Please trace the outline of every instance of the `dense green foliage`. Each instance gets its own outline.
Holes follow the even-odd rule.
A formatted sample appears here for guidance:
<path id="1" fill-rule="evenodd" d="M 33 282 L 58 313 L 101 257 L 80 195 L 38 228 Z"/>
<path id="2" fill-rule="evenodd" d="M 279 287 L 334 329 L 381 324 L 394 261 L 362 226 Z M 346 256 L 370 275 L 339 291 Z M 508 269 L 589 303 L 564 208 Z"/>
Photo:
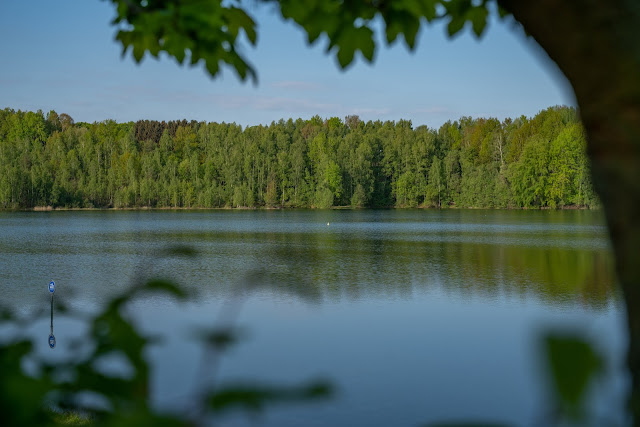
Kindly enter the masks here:
<path id="1" fill-rule="evenodd" d="M 0 208 L 65 207 L 309 207 L 326 208 L 332 206 L 377 207 L 525 207 L 529 208 L 574 206 L 591 207 L 598 203 L 591 185 L 584 132 L 573 108 L 552 107 L 531 118 L 522 117 L 512 120 L 462 118 L 458 121 L 445 123 L 437 130 L 422 126 L 413 128 L 410 120 L 363 122 L 356 116 L 323 120 L 319 117 L 275 122 L 268 126 L 241 127 L 235 124 L 142 121 L 119 124 L 111 120 L 93 124 L 76 123 L 65 114 L 4 110 L 0 111 Z"/>

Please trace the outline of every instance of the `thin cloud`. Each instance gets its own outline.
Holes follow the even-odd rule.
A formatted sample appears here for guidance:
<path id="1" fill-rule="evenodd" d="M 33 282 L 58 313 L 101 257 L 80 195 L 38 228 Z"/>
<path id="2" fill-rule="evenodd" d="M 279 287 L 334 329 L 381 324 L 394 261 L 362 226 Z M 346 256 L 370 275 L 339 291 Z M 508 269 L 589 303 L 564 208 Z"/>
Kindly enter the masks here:
<path id="1" fill-rule="evenodd" d="M 319 90 L 323 87 L 317 83 L 302 81 L 287 80 L 289 81 L 280 81 L 271 83 L 270 86 L 274 88 L 281 89 L 293 90 L 298 91 L 304 91 Z"/>
<path id="2" fill-rule="evenodd" d="M 353 114 L 360 115 L 372 115 L 376 116 L 389 115 L 392 111 L 391 109 L 387 108 L 356 108 L 352 110 Z"/>
<path id="3" fill-rule="evenodd" d="M 340 105 L 331 103 L 322 102 L 306 99 L 302 99 L 283 97 L 266 97 L 262 96 L 258 97 L 242 96 L 225 96 L 215 100 L 216 103 L 227 108 L 234 108 L 238 109 L 243 108 L 267 111 L 307 112 L 315 113 L 326 112 L 332 113 L 340 109 Z"/>

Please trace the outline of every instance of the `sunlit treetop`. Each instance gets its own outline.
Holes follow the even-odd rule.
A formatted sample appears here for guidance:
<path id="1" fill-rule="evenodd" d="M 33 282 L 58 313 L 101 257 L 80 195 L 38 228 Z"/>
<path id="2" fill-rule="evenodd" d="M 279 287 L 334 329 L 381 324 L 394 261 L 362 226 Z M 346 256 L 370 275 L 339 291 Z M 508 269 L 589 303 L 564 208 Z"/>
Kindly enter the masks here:
<path id="1" fill-rule="evenodd" d="M 225 1 L 215 0 L 109 0 L 116 6 L 116 16 L 112 23 L 119 28 L 116 38 L 122 45 L 124 56 L 130 49 L 136 62 L 140 62 L 147 52 L 156 58 L 163 51 L 183 65 L 186 61 L 192 65 L 202 62 L 210 76 L 215 77 L 220 71 L 221 65 L 226 64 L 235 71 L 241 80 L 251 79 L 257 81 L 257 72 L 240 52 L 243 38 L 239 37 L 241 30 L 251 45 L 255 46 L 258 38 L 256 21 L 249 14 L 249 7 L 260 3 L 273 5 L 283 18 L 295 22 L 307 33 L 309 43 L 313 43 L 324 34 L 328 38 L 327 52 L 335 56 L 340 67 L 344 68 L 353 62 L 356 52 L 360 52 L 367 61 L 373 61 L 376 45 L 376 31 L 384 31 L 386 42 L 390 44 L 401 36 L 410 50 L 415 49 L 418 30 L 424 21 L 447 20 L 449 36 L 456 34 L 469 22 L 475 35 L 481 36 L 486 26 L 491 0 L 370 0 L 366 1 L 348 0 L 262 0 L 249 2 L 238 0 Z M 383 25 L 373 25 L 379 18 Z"/>

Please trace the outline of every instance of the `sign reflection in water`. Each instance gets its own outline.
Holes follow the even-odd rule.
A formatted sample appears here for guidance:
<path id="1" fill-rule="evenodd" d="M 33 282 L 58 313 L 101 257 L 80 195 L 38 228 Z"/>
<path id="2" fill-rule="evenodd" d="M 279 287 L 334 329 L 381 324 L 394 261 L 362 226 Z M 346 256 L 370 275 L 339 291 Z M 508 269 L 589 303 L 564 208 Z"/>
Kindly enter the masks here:
<path id="1" fill-rule="evenodd" d="M 53 331 L 53 301 L 54 297 L 55 287 L 54 281 L 51 281 L 49 285 L 49 289 L 51 297 L 50 314 L 50 333 L 48 339 L 48 344 L 51 349 L 54 349 L 56 345 L 56 340 Z"/>

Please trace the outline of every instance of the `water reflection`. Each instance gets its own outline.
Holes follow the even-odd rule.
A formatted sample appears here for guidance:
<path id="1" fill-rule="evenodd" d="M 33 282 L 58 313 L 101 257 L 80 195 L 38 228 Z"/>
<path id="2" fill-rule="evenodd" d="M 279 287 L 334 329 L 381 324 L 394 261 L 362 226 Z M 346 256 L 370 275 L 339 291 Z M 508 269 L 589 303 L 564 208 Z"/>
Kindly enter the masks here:
<path id="1" fill-rule="evenodd" d="M 0 216 L 3 238 L 0 242 L 0 263 L 8 267 L 0 272 L 0 290 L 16 307 L 35 299 L 32 290 L 20 284 L 51 273 L 70 284 L 85 301 L 97 304 L 105 300 L 107 293 L 121 290 L 141 265 L 149 266 L 154 276 L 172 278 L 189 285 L 213 300 L 231 292 L 241 276 L 256 269 L 270 272 L 270 291 L 276 296 L 301 298 L 318 304 L 378 298 L 409 298 L 416 293 L 437 290 L 462 297 L 523 299 L 532 296 L 552 306 L 576 305 L 602 309 L 611 301 L 617 301 L 612 261 L 600 215 L 592 212 L 465 212 L 464 211 L 367 211 L 185 212 L 56 213 L 51 215 L 30 215 Z M 158 260 L 154 254 L 171 244 L 182 244 L 196 249 L 200 255 L 196 266 L 183 260 Z M 97 286 L 109 277 L 110 287 Z"/>
<path id="2" fill-rule="evenodd" d="M 144 329 L 169 336 L 167 342 L 150 353 L 159 370 L 153 388 L 159 408 L 184 408 L 190 403 L 180 398 L 198 376 L 197 368 L 200 354 L 186 336 L 191 326 L 210 326 L 212 316 L 231 297 L 245 302 L 240 324 L 252 333 L 225 362 L 219 379 L 251 376 L 260 379 L 293 381 L 322 374 L 338 380 L 342 393 L 326 415 L 301 411 L 299 420 L 285 411 L 276 413 L 265 425 L 315 425 L 339 424 L 339 420 L 352 419 L 358 425 L 409 425 L 450 419 L 452 415 L 474 419 L 504 419 L 517 426 L 539 412 L 544 389 L 537 365 L 538 349 L 533 344 L 548 325 L 587 325 L 600 346 L 611 350 L 612 367 L 624 348 L 611 261 L 604 228 L 591 212 L 449 212 L 400 211 L 276 212 L 83 212 L 3 216 L 0 212 L 0 266 L 0 290 L 16 308 L 34 300 L 43 309 L 42 289 L 23 285 L 50 274 L 65 285 L 63 296 L 58 291 L 57 305 L 75 289 L 74 305 L 80 308 L 102 305 L 138 276 L 173 279 L 199 295 L 186 311 L 156 296 L 139 300 L 131 311 Z M 199 257 L 161 257 L 157 254 L 176 244 L 195 249 Z M 63 351 L 73 340 L 67 335 L 74 327 L 65 322 L 63 330 Z M 255 289 L 259 295 L 245 299 L 247 289 Z M 58 305 L 58 323 L 68 321 Z M 606 399 L 599 399 L 604 409 L 612 406 Z M 53 310 L 51 306 L 51 333 L 53 337 Z M 625 381 L 621 373 L 614 381 Z"/>
<path id="3" fill-rule="evenodd" d="M 53 326 L 54 300 L 55 286 L 55 282 L 52 280 L 49 284 L 49 290 L 51 298 L 50 305 L 50 333 L 48 339 L 48 344 L 51 349 L 54 349 L 56 345 L 56 339 L 54 335 Z"/>
<path id="4" fill-rule="evenodd" d="M 277 279 L 270 288 L 275 294 L 293 294 L 317 303 L 392 297 L 409 297 L 415 293 L 439 289 L 467 298 L 477 296 L 492 299 L 503 297 L 521 299 L 531 295 L 553 306 L 578 305 L 602 309 L 612 300 L 617 300 L 611 256 L 606 250 L 585 245 L 579 248 L 572 247 L 511 245 L 496 238 L 496 243 L 417 240 L 419 232 L 411 239 L 390 238 L 372 233 L 304 233 L 183 232 L 179 234 L 162 233 L 148 239 L 188 242 L 198 248 L 204 260 L 196 274 L 176 266 L 185 282 L 194 283 L 204 293 L 215 296 L 244 272 L 259 265 Z M 198 282 L 201 274 L 219 279 L 215 286 Z"/>

